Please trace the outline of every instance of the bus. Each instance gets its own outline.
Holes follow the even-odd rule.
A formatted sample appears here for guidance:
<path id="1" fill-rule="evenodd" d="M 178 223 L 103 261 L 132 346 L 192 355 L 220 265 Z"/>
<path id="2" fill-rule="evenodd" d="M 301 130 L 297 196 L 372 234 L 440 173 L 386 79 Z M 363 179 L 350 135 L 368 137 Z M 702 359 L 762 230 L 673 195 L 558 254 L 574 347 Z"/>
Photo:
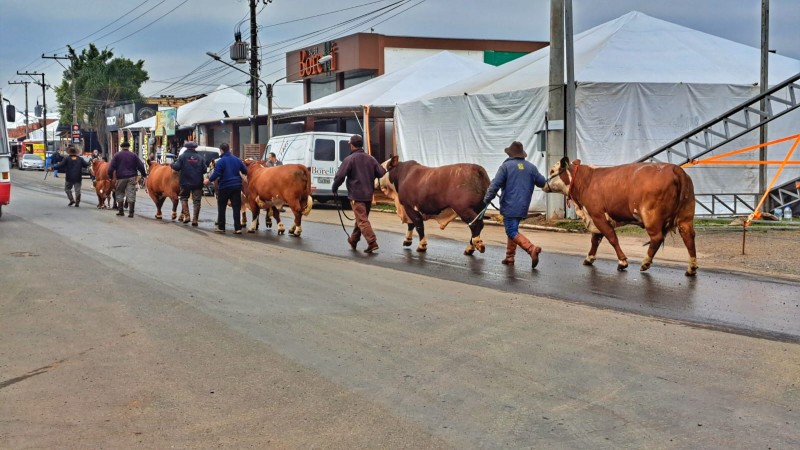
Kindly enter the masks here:
<path id="1" fill-rule="evenodd" d="M 5 107 L 5 114 L 0 114 L 0 217 L 2 217 L 2 207 L 10 203 L 11 183 L 11 176 L 10 172 L 11 166 L 11 154 L 7 129 L 6 119 L 10 122 L 15 121 L 15 108 L 10 104 Z M 2 93 L 0 90 L 0 105 L 4 104 Z M 0 106 L 2 110 L 4 106 Z"/>

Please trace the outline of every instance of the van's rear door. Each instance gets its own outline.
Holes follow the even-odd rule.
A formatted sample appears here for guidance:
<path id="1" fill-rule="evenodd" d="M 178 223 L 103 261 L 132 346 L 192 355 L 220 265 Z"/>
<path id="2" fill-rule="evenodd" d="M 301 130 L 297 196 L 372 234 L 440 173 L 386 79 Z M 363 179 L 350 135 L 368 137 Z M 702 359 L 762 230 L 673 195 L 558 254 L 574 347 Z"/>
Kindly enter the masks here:
<path id="1" fill-rule="evenodd" d="M 312 151 L 313 151 L 312 176 L 312 192 L 315 196 L 322 197 L 328 197 L 332 196 L 331 186 L 339 164 L 337 156 L 338 139 L 334 136 L 316 135 L 314 139 Z M 342 190 L 343 195 L 346 191 Z"/>

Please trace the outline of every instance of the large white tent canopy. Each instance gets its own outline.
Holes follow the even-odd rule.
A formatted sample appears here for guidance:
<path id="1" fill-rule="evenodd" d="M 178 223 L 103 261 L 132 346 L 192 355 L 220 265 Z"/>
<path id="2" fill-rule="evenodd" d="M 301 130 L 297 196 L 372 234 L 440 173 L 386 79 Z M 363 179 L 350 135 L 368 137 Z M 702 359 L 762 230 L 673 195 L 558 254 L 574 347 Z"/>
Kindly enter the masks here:
<path id="1" fill-rule="evenodd" d="M 217 89 L 202 98 L 178 107 L 176 119 L 180 128 L 191 127 L 199 123 L 223 119 L 226 111 L 230 117 L 247 117 L 250 113 L 250 98 L 232 88 L 221 84 Z M 139 129 L 144 128 L 153 129 L 155 125 L 155 116 L 124 127 L 126 129 Z M 266 106 L 259 104 L 259 111 L 266 111 Z"/>
<path id="2" fill-rule="evenodd" d="M 491 70 L 493 66 L 474 59 L 466 58 L 447 51 L 442 51 L 401 69 L 377 77 L 343 90 L 297 107 L 283 113 L 275 115 L 276 119 L 298 117 L 327 115 L 332 116 L 343 113 L 360 112 L 364 105 L 369 105 L 377 115 L 391 117 L 394 107 L 398 103 L 410 101 L 458 81 Z"/>
<path id="3" fill-rule="evenodd" d="M 584 162 L 601 165 L 613 165 L 632 162 L 673 139 L 745 101 L 759 92 L 760 50 L 635 12 L 631 13 L 574 36 L 574 68 L 576 83 L 577 154 Z M 411 102 L 399 104 L 395 111 L 400 158 L 434 166 L 459 162 L 472 162 L 482 165 L 493 174 L 505 157 L 502 150 L 516 139 L 524 144 L 530 160 L 542 170 L 546 170 L 544 156 L 536 151 L 537 131 L 543 129 L 548 99 L 549 69 L 549 47 L 535 52 L 496 68 L 429 93 Z M 693 175 L 697 193 L 757 192 L 757 169 L 731 166 L 723 169 L 704 169 L 701 176 Z M 769 63 L 771 85 L 800 72 L 800 61 L 772 54 Z M 797 133 L 800 118 L 789 116 L 770 125 L 770 136 L 779 137 Z M 788 150 L 787 146 L 770 151 L 770 159 L 782 158 Z M 532 210 L 544 209 L 543 194 L 534 196 Z M 734 148 L 753 144 L 746 139 Z"/>

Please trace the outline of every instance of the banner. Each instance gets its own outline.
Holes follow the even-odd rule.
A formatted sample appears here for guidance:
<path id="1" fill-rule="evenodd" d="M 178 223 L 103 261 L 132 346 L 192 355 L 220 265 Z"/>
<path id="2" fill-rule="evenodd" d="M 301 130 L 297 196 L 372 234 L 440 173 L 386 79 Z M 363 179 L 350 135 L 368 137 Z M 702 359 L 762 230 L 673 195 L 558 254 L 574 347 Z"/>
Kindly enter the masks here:
<path id="1" fill-rule="evenodd" d="M 176 129 L 177 108 L 171 108 L 156 112 L 156 117 L 155 136 L 174 136 Z"/>

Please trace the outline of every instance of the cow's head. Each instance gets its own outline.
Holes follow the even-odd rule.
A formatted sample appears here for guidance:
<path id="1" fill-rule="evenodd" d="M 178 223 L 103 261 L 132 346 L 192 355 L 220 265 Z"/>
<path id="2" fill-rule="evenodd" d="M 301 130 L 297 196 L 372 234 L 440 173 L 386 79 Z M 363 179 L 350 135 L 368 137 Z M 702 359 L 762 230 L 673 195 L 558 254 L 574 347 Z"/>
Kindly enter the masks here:
<path id="1" fill-rule="evenodd" d="M 552 166 L 549 171 L 547 181 L 542 190 L 549 193 L 562 193 L 567 196 L 569 192 L 569 186 L 571 182 L 570 165 L 569 157 L 564 157 L 557 163 Z M 580 160 L 575 160 L 573 164 L 580 164 Z"/>
<path id="2" fill-rule="evenodd" d="M 391 171 L 398 165 L 399 159 L 397 155 L 395 155 L 381 164 L 386 171 L 386 173 L 380 178 L 376 180 L 376 188 L 379 188 L 385 195 L 394 200 L 397 196 L 396 188 L 390 178 Z"/>

